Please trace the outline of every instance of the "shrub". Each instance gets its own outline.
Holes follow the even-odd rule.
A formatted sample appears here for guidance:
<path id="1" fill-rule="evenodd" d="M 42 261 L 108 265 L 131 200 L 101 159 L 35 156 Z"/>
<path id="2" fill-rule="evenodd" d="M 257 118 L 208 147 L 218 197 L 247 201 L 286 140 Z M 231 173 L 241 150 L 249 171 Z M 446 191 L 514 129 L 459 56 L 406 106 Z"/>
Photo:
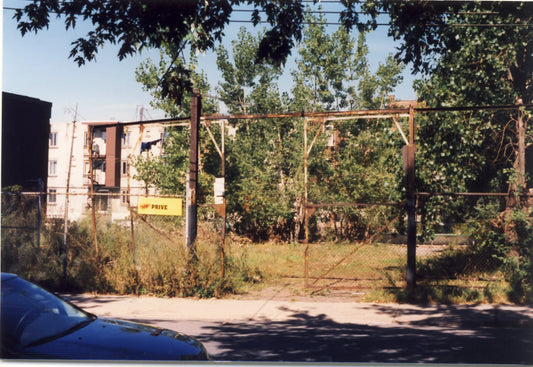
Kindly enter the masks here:
<path id="1" fill-rule="evenodd" d="M 533 253 L 533 210 L 519 207 L 501 212 L 490 220 L 481 221 L 473 232 L 474 243 L 472 247 L 475 253 L 495 260 L 504 274 L 511 287 L 508 296 L 510 301 L 519 303 L 533 301 L 533 265 L 532 261 Z"/>

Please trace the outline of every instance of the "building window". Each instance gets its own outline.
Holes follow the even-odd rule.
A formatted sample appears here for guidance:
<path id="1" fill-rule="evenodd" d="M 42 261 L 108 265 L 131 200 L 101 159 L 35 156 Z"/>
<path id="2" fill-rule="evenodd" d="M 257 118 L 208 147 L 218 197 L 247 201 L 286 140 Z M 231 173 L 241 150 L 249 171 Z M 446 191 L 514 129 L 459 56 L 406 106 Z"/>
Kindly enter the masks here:
<path id="1" fill-rule="evenodd" d="M 57 189 L 49 189 L 48 194 L 48 203 L 56 203 L 57 201 Z"/>
<path id="2" fill-rule="evenodd" d="M 57 175 L 57 161 L 55 160 L 50 160 L 49 163 L 49 169 L 48 174 L 51 175 Z"/>
<path id="3" fill-rule="evenodd" d="M 104 130 L 100 132 L 100 135 L 104 142 L 106 142 L 106 130 Z"/>
<path id="4" fill-rule="evenodd" d="M 130 145 L 130 139 L 131 133 L 129 132 L 124 132 L 122 135 L 122 147 L 129 147 Z"/>
<path id="5" fill-rule="evenodd" d="M 49 146 L 52 147 L 57 147 L 57 132 L 50 132 L 49 137 Z"/>
<path id="6" fill-rule="evenodd" d="M 128 198 L 129 194 L 128 190 L 122 190 L 121 193 L 121 202 L 123 205 L 127 205 L 128 203 Z"/>
<path id="7" fill-rule="evenodd" d="M 89 145 L 89 136 L 88 132 L 84 132 L 84 148 L 87 148 Z"/>
<path id="8" fill-rule="evenodd" d="M 121 174 L 123 175 L 127 175 L 128 173 L 128 165 L 127 161 L 122 161 L 121 170 Z"/>
<path id="9" fill-rule="evenodd" d="M 107 212 L 108 210 L 108 197 L 105 192 L 101 192 L 100 195 L 95 195 L 94 199 L 94 203 L 96 211 L 101 212 Z"/>

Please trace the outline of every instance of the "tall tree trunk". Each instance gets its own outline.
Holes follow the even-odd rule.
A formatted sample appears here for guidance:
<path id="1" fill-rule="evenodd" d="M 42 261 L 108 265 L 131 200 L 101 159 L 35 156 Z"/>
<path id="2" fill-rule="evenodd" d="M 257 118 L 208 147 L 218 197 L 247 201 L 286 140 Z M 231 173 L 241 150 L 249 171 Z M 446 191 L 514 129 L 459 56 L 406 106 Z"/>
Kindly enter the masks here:
<path id="1" fill-rule="evenodd" d="M 508 204 L 508 208 L 516 207 L 520 202 L 522 198 L 519 196 L 525 193 L 527 181 L 526 178 L 526 143 L 527 121 L 524 117 L 523 110 L 519 107 L 517 111 L 516 127 L 517 135 L 517 143 L 515 159 L 513 166 L 516 175 L 510 182 L 509 187 L 509 191 L 512 195 L 509 199 Z"/>

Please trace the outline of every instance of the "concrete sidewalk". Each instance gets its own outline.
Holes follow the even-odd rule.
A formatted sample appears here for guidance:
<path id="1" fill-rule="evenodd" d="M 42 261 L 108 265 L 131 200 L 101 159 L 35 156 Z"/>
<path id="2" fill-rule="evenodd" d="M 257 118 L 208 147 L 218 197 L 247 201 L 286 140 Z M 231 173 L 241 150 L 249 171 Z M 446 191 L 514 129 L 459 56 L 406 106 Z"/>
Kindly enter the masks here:
<path id="1" fill-rule="evenodd" d="M 101 295 L 97 296 L 84 294 L 65 296 L 70 300 L 87 311 L 102 317 L 128 319 L 165 320 L 197 320 L 226 322 L 247 321 L 285 321 L 303 314 L 313 317 L 323 317 L 339 323 L 348 323 L 364 325 L 384 325 L 439 326 L 476 326 L 533 328 L 533 306 L 497 305 L 429 305 L 425 306 L 402 304 L 357 303 L 349 302 L 309 302 L 266 300 L 203 299 L 173 298 L 161 298 L 145 296 L 119 296 Z"/>

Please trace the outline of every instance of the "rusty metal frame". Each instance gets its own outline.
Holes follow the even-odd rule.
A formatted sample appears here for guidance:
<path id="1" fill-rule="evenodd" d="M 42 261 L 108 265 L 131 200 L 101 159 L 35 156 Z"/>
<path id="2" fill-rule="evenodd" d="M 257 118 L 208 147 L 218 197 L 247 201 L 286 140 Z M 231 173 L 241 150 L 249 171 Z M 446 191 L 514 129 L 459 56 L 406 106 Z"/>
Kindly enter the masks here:
<path id="1" fill-rule="evenodd" d="M 414 118 L 416 113 L 456 112 L 467 111 L 479 111 L 483 110 L 490 111 L 515 110 L 522 108 L 531 109 L 533 104 L 520 105 L 480 106 L 422 108 L 413 107 L 376 110 L 336 111 L 302 112 L 293 112 L 270 114 L 245 114 L 235 115 L 215 114 L 202 116 L 202 120 L 207 126 L 209 120 L 243 120 L 273 118 L 304 118 L 305 126 L 304 152 L 308 155 L 307 140 L 307 118 L 322 119 L 322 123 L 315 137 L 314 142 L 322 131 L 326 122 L 334 120 L 349 120 L 379 118 L 392 118 L 405 142 L 407 187 L 408 237 L 407 278 L 408 287 L 413 288 L 416 284 L 415 264 L 416 260 L 416 205 L 418 198 L 422 197 L 442 195 L 465 196 L 509 196 L 509 193 L 416 193 L 415 188 L 416 173 L 415 168 L 415 134 L 416 128 Z M 402 203 L 345 203 L 323 204 L 311 204 L 305 199 L 305 217 L 308 217 L 307 210 L 312 211 L 319 207 L 332 206 L 358 206 L 381 205 L 402 205 Z M 191 121 L 191 117 L 183 118 L 121 123 L 98 124 L 99 127 L 103 127 L 119 125 L 150 124 L 150 123 L 179 124 Z M 396 119 L 400 117 L 409 117 L 409 137 L 405 136 Z M 304 272 L 307 286 L 309 277 L 307 260 L 308 252 L 308 237 L 306 233 L 306 262 Z M 526 197 L 533 197 L 532 193 L 522 195 Z M 90 194 L 93 199 L 95 194 L 92 189 Z M 313 145 L 312 143 L 308 152 L 310 153 Z M 89 126 L 90 131 L 93 126 Z"/>

